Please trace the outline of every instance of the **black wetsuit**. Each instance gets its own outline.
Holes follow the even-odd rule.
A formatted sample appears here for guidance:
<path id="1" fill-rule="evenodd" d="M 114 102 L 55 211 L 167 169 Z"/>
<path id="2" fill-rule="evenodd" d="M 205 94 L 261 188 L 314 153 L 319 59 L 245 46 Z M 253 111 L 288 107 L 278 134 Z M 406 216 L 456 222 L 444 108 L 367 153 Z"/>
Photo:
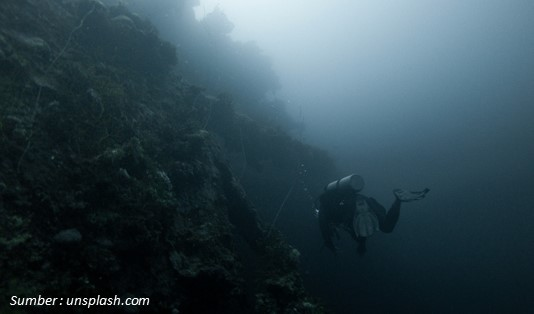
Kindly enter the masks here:
<path id="1" fill-rule="evenodd" d="M 352 225 L 356 207 L 356 201 L 358 197 L 363 197 L 367 203 L 370 209 L 377 217 L 379 224 L 379 229 L 383 232 L 388 233 L 392 232 L 398 220 L 400 212 L 400 202 L 397 198 L 387 213 L 385 208 L 381 205 L 373 198 L 364 196 L 351 189 L 340 190 L 326 191 L 319 198 L 320 204 L 319 219 L 319 223 L 321 231 L 326 247 L 335 252 L 335 248 L 332 241 L 333 236 L 336 235 L 336 225 L 342 225 L 359 245 L 357 250 L 361 253 L 365 252 L 365 237 L 358 237 L 355 232 Z"/>

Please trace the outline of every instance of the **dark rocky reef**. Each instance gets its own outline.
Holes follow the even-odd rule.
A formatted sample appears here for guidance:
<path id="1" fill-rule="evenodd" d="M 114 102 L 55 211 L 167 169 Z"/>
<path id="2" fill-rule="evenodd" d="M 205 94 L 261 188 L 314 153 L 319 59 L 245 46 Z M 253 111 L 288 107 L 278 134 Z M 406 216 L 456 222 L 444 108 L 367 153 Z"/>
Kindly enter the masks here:
<path id="1" fill-rule="evenodd" d="M 135 307 L 98 307 L 98 312 L 157 313 L 322 313 L 323 309 L 305 293 L 298 271 L 298 251 L 283 241 L 279 233 L 268 233 L 226 159 L 228 152 L 239 152 L 243 144 L 236 139 L 238 130 L 248 130 L 246 139 L 254 139 L 263 144 L 248 143 L 249 166 L 260 170 L 262 163 L 296 164 L 297 160 L 286 160 L 280 155 L 265 152 L 274 145 L 309 152 L 314 150 L 274 131 L 255 125 L 253 121 L 234 112 L 226 96 L 215 97 L 203 94 L 202 89 L 188 84 L 172 70 L 176 62 L 174 46 L 160 40 L 151 24 L 119 7 L 109 8 L 96 1 L 8 0 L 0 3 L 0 164 L 0 313 L 85 312 L 84 307 L 10 307 L 10 296 L 91 297 L 95 296 L 150 297 L 150 305 Z"/>

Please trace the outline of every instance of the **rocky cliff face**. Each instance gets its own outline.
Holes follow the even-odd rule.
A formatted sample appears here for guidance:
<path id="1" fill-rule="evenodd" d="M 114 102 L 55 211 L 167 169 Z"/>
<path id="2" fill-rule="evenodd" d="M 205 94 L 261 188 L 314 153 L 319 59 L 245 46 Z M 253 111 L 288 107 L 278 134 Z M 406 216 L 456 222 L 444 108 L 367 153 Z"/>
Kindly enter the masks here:
<path id="1" fill-rule="evenodd" d="M 319 313 L 323 310 L 310 300 L 303 289 L 297 267 L 299 253 L 284 242 L 275 232 L 269 236 L 226 161 L 220 145 L 231 146 L 223 118 L 250 125 L 254 122 L 234 114 L 227 97 L 206 95 L 170 70 L 177 60 L 174 46 L 160 40 L 152 26 L 121 7 L 107 7 L 95 1 L 7 0 L 0 2 L 0 292 L 0 312 L 84 312 L 84 307 L 14 307 L 9 305 L 11 296 L 90 297 L 103 296 L 150 297 L 150 305 L 134 307 L 99 307 L 98 312 L 209 313 Z"/>

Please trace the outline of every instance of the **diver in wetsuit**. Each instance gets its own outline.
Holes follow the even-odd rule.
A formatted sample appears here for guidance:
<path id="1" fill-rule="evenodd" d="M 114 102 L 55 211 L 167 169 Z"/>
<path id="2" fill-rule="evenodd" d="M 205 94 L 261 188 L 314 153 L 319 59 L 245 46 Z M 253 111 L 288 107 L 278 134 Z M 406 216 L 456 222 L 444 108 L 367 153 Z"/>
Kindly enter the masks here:
<path id="1" fill-rule="evenodd" d="M 334 235 L 338 236 L 336 227 L 340 226 L 347 231 L 358 244 L 358 254 L 363 255 L 366 250 L 366 239 L 372 235 L 375 231 L 379 230 L 385 233 L 392 232 L 399 218 L 401 203 L 417 200 L 424 198 L 430 190 L 426 189 L 422 191 L 414 192 L 410 192 L 399 189 L 394 190 L 395 200 L 388 211 L 373 198 L 365 196 L 359 193 L 363 188 L 364 184 L 363 179 L 359 176 L 355 175 L 351 175 L 326 185 L 324 191 L 319 198 L 320 204 L 318 218 L 321 231 L 326 247 L 335 253 L 336 249 L 332 241 Z"/>

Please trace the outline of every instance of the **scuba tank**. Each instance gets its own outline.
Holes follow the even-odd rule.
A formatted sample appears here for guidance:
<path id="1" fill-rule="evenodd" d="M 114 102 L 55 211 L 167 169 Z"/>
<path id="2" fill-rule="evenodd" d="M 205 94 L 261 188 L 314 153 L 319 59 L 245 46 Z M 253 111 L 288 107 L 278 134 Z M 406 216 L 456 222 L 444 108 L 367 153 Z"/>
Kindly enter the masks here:
<path id="1" fill-rule="evenodd" d="M 356 191 L 357 192 L 361 191 L 364 187 L 365 184 L 363 179 L 360 175 L 352 174 L 350 175 L 330 183 L 325 187 L 325 191 L 344 190 L 348 189 L 352 189 Z"/>
<path id="2" fill-rule="evenodd" d="M 318 206 L 317 201 L 325 204 L 329 203 L 331 207 L 332 206 L 332 202 L 336 203 L 333 206 L 336 206 L 339 201 L 339 195 L 335 196 L 339 193 L 332 193 L 338 191 L 344 191 L 353 190 L 357 192 L 361 191 L 364 187 L 365 184 L 363 178 L 358 175 L 352 174 L 335 181 L 333 181 L 326 185 L 322 194 L 314 200 L 314 213 L 316 217 L 320 217 L 320 206 Z"/>

